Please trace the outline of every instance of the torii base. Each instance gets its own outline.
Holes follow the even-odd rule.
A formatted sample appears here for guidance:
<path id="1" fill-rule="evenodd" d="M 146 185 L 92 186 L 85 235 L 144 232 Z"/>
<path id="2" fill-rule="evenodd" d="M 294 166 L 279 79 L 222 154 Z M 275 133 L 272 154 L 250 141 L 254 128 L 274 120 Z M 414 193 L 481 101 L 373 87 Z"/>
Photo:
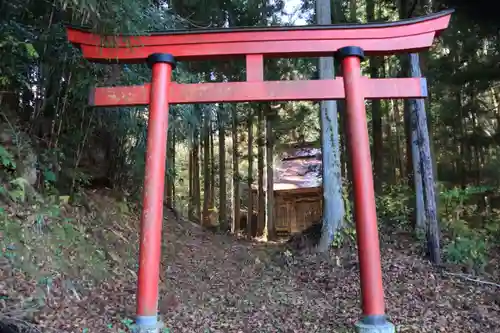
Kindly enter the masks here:
<path id="1" fill-rule="evenodd" d="M 135 327 L 134 325 L 131 331 L 134 333 L 159 333 L 163 331 L 164 327 L 163 323 L 162 322 L 158 322 L 157 324 L 152 326 L 142 325 L 137 325 L 136 323 Z"/>
<path id="2" fill-rule="evenodd" d="M 361 321 L 360 321 L 355 324 L 355 328 L 357 333 L 394 333 L 396 332 L 395 327 L 392 323 L 388 322 L 387 322 L 380 324 L 367 324 Z"/>

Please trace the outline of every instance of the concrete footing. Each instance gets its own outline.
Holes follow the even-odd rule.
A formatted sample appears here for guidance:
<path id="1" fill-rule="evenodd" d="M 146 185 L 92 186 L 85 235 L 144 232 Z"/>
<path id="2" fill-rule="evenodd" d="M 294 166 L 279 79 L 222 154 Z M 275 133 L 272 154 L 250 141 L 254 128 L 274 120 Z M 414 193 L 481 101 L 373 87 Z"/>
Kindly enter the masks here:
<path id="1" fill-rule="evenodd" d="M 135 325 L 132 330 L 133 333 L 161 333 L 163 328 L 163 326 L 161 325 L 153 326 Z"/>
<path id="2" fill-rule="evenodd" d="M 395 326 L 391 323 L 387 321 L 383 323 L 377 323 L 369 324 L 362 321 L 360 321 L 355 324 L 355 328 L 357 333 L 396 333 Z"/>
<path id="3" fill-rule="evenodd" d="M 159 333 L 161 332 L 160 328 L 156 327 L 152 327 L 136 326 L 133 331 L 133 333 Z"/>
<path id="4" fill-rule="evenodd" d="M 136 324 L 133 326 L 132 331 L 134 333 L 161 333 L 164 326 L 162 322 L 158 321 L 156 317 L 138 317 L 136 320 Z"/>

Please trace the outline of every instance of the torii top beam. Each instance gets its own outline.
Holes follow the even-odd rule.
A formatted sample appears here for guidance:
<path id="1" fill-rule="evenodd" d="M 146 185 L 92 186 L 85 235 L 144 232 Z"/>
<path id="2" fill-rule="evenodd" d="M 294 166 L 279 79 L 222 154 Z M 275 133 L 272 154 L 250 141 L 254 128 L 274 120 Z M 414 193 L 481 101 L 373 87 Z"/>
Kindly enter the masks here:
<path id="1" fill-rule="evenodd" d="M 84 57 L 93 62 L 108 62 L 131 63 L 145 62 L 148 56 L 154 53 L 169 53 L 179 60 L 208 59 L 227 56 L 239 56 L 257 54 L 267 57 L 298 57 L 331 56 L 333 52 L 345 46 L 356 45 L 362 48 L 366 55 L 387 55 L 403 52 L 418 52 L 429 48 L 436 36 L 448 26 L 453 10 L 447 10 L 426 16 L 394 22 L 382 23 L 335 25 L 279 27 L 259 27 L 247 28 L 182 30 L 150 33 L 142 36 L 129 35 L 109 36 L 102 36 L 73 27 L 67 29 L 68 40 L 82 49 Z"/>

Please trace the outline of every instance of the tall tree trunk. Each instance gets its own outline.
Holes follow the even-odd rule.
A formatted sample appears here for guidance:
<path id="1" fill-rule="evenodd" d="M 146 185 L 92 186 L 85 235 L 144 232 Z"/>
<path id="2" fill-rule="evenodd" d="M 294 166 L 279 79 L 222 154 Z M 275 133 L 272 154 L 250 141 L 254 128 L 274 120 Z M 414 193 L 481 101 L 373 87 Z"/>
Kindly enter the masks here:
<path id="1" fill-rule="evenodd" d="M 500 91 L 498 88 L 492 87 L 490 90 L 490 95 L 492 99 L 494 108 L 496 109 L 496 113 L 495 111 L 494 116 L 496 119 L 496 132 L 500 132 Z"/>
<path id="2" fill-rule="evenodd" d="M 387 181 L 391 184 L 397 183 L 398 168 L 397 167 L 398 163 L 397 162 L 397 149 L 395 152 L 393 149 L 395 140 L 393 134 L 392 130 L 392 126 L 391 120 L 394 119 L 393 113 L 392 106 L 388 109 L 389 113 L 388 115 L 389 121 L 384 122 L 385 141 L 389 148 L 388 153 L 388 168 L 391 172 L 387 174 L 388 179 Z"/>
<path id="3" fill-rule="evenodd" d="M 191 138 L 190 147 L 190 151 L 188 159 L 189 179 L 188 203 L 188 218 L 190 221 L 194 221 L 194 215 L 195 217 L 194 210 L 195 212 L 194 203 L 194 175 L 195 171 L 194 162 L 194 138 Z"/>
<path id="4" fill-rule="evenodd" d="M 403 143 L 402 143 L 400 130 L 401 128 L 401 115 L 399 107 L 399 100 L 391 100 L 392 106 L 394 118 L 393 117 L 395 131 L 396 141 L 396 147 L 397 151 L 398 163 L 400 174 L 401 179 L 405 179 L 407 176 L 407 170 L 405 167 L 405 160 Z"/>
<path id="5" fill-rule="evenodd" d="M 466 156 L 465 137 L 466 133 L 464 121 L 465 118 L 463 113 L 462 100 L 462 93 L 460 89 L 457 94 L 457 105 L 459 108 L 459 116 L 457 121 L 459 122 L 459 160 L 462 162 L 459 165 L 461 184 L 462 188 L 465 188 L 467 183 L 467 172 L 465 163 L 462 161 L 467 161 Z"/>
<path id="6" fill-rule="evenodd" d="M 424 191 L 426 226 L 426 230 L 427 246 L 431 260 L 435 264 L 441 264 L 440 241 L 440 233 L 436 205 L 436 199 L 434 182 L 433 167 L 427 123 L 424 100 L 422 99 L 411 100 L 412 123 L 416 126 L 417 137 L 419 145 L 420 164 L 420 168 L 422 175 L 422 180 Z M 421 77 L 420 64 L 418 54 L 410 54 L 410 61 L 411 77 Z"/>
<path id="7" fill-rule="evenodd" d="M 175 129 L 172 130 L 171 143 L 172 141 L 171 148 L 171 167 L 173 171 L 172 176 L 171 195 L 172 201 L 171 205 L 172 204 L 171 208 L 175 209 L 176 207 L 176 190 L 175 186 L 176 174 L 176 157 L 175 159 L 176 151 L 176 141 L 177 143 L 176 133 Z"/>
<path id="8" fill-rule="evenodd" d="M 355 0 L 349 0 L 349 8 L 350 22 L 353 23 L 357 21 L 357 1 Z"/>
<path id="9" fill-rule="evenodd" d="M 374 181 L 375 189 L 376 193 L 380 193 L 382 185 L 383 155 L 382 121 L 381 108 L 381 101 L 377 99 L 371 101 L 372 121 L 373 149 L 373 159 Z M 379 78 L 379 70 L 382 64 L 379 57 L 372 56 L 369 61 L 369 70 L 371 78 Z M 366 13 L 368 22 L 372 22 L 376 20 L 375 15 L 375 4 L 374 0 L 366 0 Z"/>
<path id="10" fill-rule="evenodd" d="M 414 173 L 417 171 L 414 168 L 415 164 L 418 165 L 418 156 L 416 157 L 413 156 L 414 148 L 416 145 L 416 139 L 415 134 L 416 134 L 413 130 L 412 132 L 411 121 L 410 106 L 409 101 L 405 100 L 403 102 L 403 113 L 404 123 L 406 151 L 405 168 L 407 171 L 407 179 L 408 187 L 410 188 L 414 187 L 416 192 L 418 193 L 422 192 L 418 190 L 417 184 L 415 184 L 415 177 Z M 415 223 L 415 216 L 412 216 L 411 220 Z M 405 73 L 408 71 L 404 71 Z"/>
<path id="11" fill-rule="evenodd" d="M 409 136 L 410 140 L 407 153 L 411 162 L 411 168 L 408 174 L 409 181 L 413 182 L 415 194 L 415 203 L 414 201 L 415 208 L 413 212 L 412 220 L 416 233 L 425 229 L 425 215 L 424 192 L 422 177 L 422 171 L 420 167 L 421 163 L 420 158 L 417 129 L 414 125 L 414 115 L 410 101 L 405 101 L 405 115 L 407 119 L 409 130 Z"/>
<path id="12" fill-rule="evenodd" d="M 342 225 L 344 214 L 344 206 L 342 194 L 341 164 L 340 153 L 340 143 L 338 121 L 337 102 L 333 100 L 329 101 L 322 101 L 320 108 L 321 139 L 322 145 L 323 193 L 323 218 L 322 235 L 317 250 L 320 252 L 327 252 L 332 243 L 336 232 Z M 332 24 L 331 15 L 332 13 L 330 0 L 316 0 L 316 19 L 318 24 Z M 333 57 L 321 57 L 319 60 L 319 75 L 320 79 L 331 79 L 335 76 Z"/>
<path id="13" fill-rule="evenodd" d="M 172 164 L 173 158 L 173 150 L 174 136 L 175 130 L 171 126 L 168 131 L 167 144 L 167 152 L 166 173 L 167 171 L 165 184 L 166 186 L 166 206 L 169 208 L 173 208 L 173 193 L 174 179 L 173 175 L 174 167 Z"/>
<path id="14" fill-rule="evenodd" d="M 247 144 L 248 164 L 248 169 L 247 186 L 248 190 L 247 219 L 246 231 L 248 240 L 252 237 L 252 223 L 254 210 L 253 193 L 252 187 L 254 179 L 253 168 L 253 143 L 254 139 L 253 132 L 253 121 L 254 115 L 252 111 L 248 116 L 247 124 L 248 136 Z"/>
<path id="15" fill-rule="evenodd" d="M 435 197 L 436 206 L 436 210 L 439 211 L 440 198 L 439 194 L 438 183 L 438 160 L 436 156 L 435 151 L 434 130 L 432 114 L 430 111 L 427 116 L 428 122 L 429 136 L 432 161 L 433 165 L 434 184 L 436 199 Z M 433 11 L 433 5 L 435 1 L 431 0 L 419 0 L 418 4 L 419 10 L 419 15 L 430 15 Z M 427 71 L 427 65 L 429 61 L 430 52 L 424 52 L 420 54 L 420 64 L 421 72 L 426 73 Z M 429 91 L 427 99 L 425 101 L 425 106 L 427 110 L 431 110 L 432 98 L 432 91 Z"/>
<path id="16" fill-rule="evenodd" d="M 264 131 L 263 124 L 264 119 L 263 110 L 263 105 L 259 103 L 258 108 L 257 130 L 258 142 L 257 167 L 258 169 L 258 202 L 257 207 L 258 219 L 257 226 L 258 224 L 257 232 L 258 236 L 262 236 L 264 231 L 265 225 L 265 204 L 264 181 L 264 139 L 263 135 Z"/>
<path id="17" fill-rule="evenodd" d="M 265 159 L 264 152 L 265 139 L 264 110 L 264 104 L 261 103 L 257 104 L 253 104 L 258 107 L 257 122 L 257 143 L 258 147 L 257 156 L 258 184 L 257 221 L 257 229 L 256 236 L 264 236 L 265 232 L 266 215 L 264 181 L 264 169 L 265 165 L 264 160 Z M 268 14 L 267 10 L 268 6 L 268 0 L 262 0 L 261 13 L 261 25 L 266 26 L 268 25 Z"/>
<path id="18" fill-rule="evenodd" d="M 266 111 L 267 111 L 266 118 L 266 129 L 265 133 L 266 137 L 266 148 L 265 152 L 266 168 L 266 219 L 265 238 L 268 240 L 274 239 L 275 235 L 274 208 L 274 178 L 273 151 L 274 142 L 273 131 L 273 119 L 274 115 L 270 113 L 274 112 L 273 111 L 270 104 L 267 104 Z"/>
<path id="19" fill-rule="evenodd" d="M 215 208 L 215 147 L 214 142 L 215 122 L 213 119 L 210 123 L 210 197 L 211 201 L 210 202 L 210 206 L 212 209 Z"/>
<path id="20" fill-rule="evenodd" d="M 394 112 L 392 103 L 395 101 L 391 100 L 384 103 L 386 109 L 387 117 L 386 121 L 384 122 L 385 136 L 385 143 L 389 146 L 388 153 L 388 168 L 391 170 L 389 175 L 389 180 L 390 184 L 396 184 L 398 179 L 398 148 L 395 144 L 396 140 L 395 141 L 393 130 L 394 124 Z M 390 58 L 384 58 L 383 63 L 381 67 L 382 73 L 382 77 L 388 77 L 390 72 L 389 64 Z"/>
<path id="21" fill-rule="evenodd" d="M 219 152 L 219 207 L 219 222 L 224 231 L 226 230 L 228 224 L 227 215 L 227 196 L 226 173 L 226 164 L 225 135 L 224 107 L 222 103 L 220 103 L 217 115 L 218 117 L 218 130 Z"/>
<path id="22" fill-rule="evenodd" d="M 209 134 L 210 140 L 210 206 L 212 218 L 214 218 L 213 214 L 215 214 L 214 210 L 215 206 L 215 158 L 214 135 L 214 125 L 215 121 L 211 120 L 210 125 L 210 130 Z M 214 223 L 219 225 L 220 228 L 220 223 Z"/>
<path id="23" fill-rule="evenodd" d="M 233 154 L 233 171 L 232 169 L 233 177 L 232 181 L 233 195 L 232 199 L 233 203 L 233 208 L 231 232 L 236 235 L 240 230 L 240 188 L 239 184 L 240 180 L 239 167 L 238 135 L 238 123 L 237 110 L 236 105 L 231 105 L 232 113 L 232 132 Z"/>
<path id="24" fill-rule="evenodd" d="M 203 174 L 204 196 L 203 200 L 203 204 L 202 225 L 208 226 L 210 223 L 210 211 L 209 213 L 211 199 L 210 198 L 210 146 L 209 127 L 210 121 L 208 112 L 205 112 L 202 114 L 203 118 Z"/>
<path id="25" fill-rule="evenodd" d="M 193 203 L 194 209 L 193 213 L 196 222 L 201 223 L 201 202 L 200 179 L 200 156 L 199 152 L 200 150 L 199 129 L 196 128 L 194 138 L 195 138 L 193 148 L 193 173 L 194 171 L 193 178 Z"/>
<path id="26" fill-rule="evenodd" d="M 476 138 L 476 133 L 478 133 L 479 125 L 477 119 L 477 115 L 475 109 L 470 110 L 473 130 L 473 136 L 474 140 L 472 142 L 473 153 L 472 154 L 471 162 L 474 166 L 474 174 L 475 178 L 474 184 L 479 185 L 481 181 L 480 153 L 479 142 Z M 473 83 L 470 88 L 471 88 L 470 94 L 471 104 L 474 105 L 477 92 Z"/>
<path id="27" fill-rule="evenodd" d="M 415 199 L 412 204 L 414 208 L 410 219 L 417 230 L 425 224 L 424 192 L 420 167 L 420 163 L 421 165 L 417 134 L 417 129 L 412 124 L 411 100 L 404 100 L 404 116 L 406 140 L 406 167 L 408 179 L 408 184 L 409 188 L 414 188 L 415 192 Z M 410 60 L 407 55 L 402 55 L 400 58 L 403 77 L 407 77 L 410 72 L 411 67 Z M 409 11 L 408 0 L 400 0 L 400 6 L 399 10 L 401 19 L 405 19 L 408 18 Z"/>

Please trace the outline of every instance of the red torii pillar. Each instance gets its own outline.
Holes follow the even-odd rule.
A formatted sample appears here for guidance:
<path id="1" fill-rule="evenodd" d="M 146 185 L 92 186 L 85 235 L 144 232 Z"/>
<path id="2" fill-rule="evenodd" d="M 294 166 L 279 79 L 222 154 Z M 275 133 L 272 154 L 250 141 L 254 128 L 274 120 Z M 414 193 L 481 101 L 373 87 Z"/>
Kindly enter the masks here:
<path id="1" fill-rule="evenodd" d="M 139 333 L 159 332 L 161 325 L 157 319 L 159 270 L 160 266 L 166 148 L 169 104 L 194 103 L 345 99 L 349 143 L 353 172 L 356 228 L 360 269 L 363 318 L 356 324 L 356 331 L 366 333 L 395 332 L 394 326 L 386 319 L 373 180 L 365 105 L 364 99 L 401 98 L 423 98 L 427 95 L 425 78 L 368 79 L 361 76 L 360 62 L 365 55 L 385 55 L 400 52 L 415 52 L 428 49 L 438 33 L 447 28 L 452 11 L 445 11 L 428 16 L 392 23 L 293 27 L 247 28 L 214 30 L 177 31 L 143 36 L 107 36 L 103 39 L 114 42 L 114 47 L 102 47 L 102 37 L 74 28 L 67 28 L 68 39 L 81 48 L 84 57 L 93 61 L 117 61 L 123 63 L 148 62 L 152 70 L 152 83 L 140 86 L 92 89 L 89 103 L 94 106 L 118 106 L 149 105 L 149 111 L 146 164 L 141 225 L 140 254 L 138 281 L 136 326 Z M 263 56 L 331 56 L 333 53 L 340 62 L 344 77 L 330 80 L 302 81 L 263 81 Z M 180 84 L 170 81 L 176 60 L 209 59 L 222 56 L 246 56 L 247 82 Z"/>

